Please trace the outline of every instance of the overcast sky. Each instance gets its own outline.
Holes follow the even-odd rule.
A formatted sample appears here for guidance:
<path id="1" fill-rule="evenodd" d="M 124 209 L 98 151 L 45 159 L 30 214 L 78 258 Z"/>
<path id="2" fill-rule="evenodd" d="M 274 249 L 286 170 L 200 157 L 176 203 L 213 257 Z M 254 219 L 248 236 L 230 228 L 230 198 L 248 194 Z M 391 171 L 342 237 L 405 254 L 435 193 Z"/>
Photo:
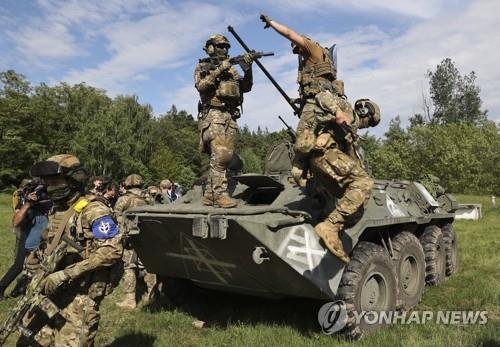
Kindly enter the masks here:
<path id="1" fill-rule="evenodd" d="M 289 43 L 272 30 L 264 30 L 258 15 L 264 13 L 325 45 L 338 44 L 338 77 L 345 81 L 346 93 L 351 101 L 366 97 L 376 101 L 381 106 L 383 123 L 369 132 L 379 135 L 385 133 L 389 120 L 399 114 L 403 120 L 422 110 L 422 94 L 428 94 L 428 84 L 424 74 L 445 58 L 451 58 L 462 73 L 476 72 L 484 109 L 489 109 L 489 118 L 500 122 L 500 41 L 499 26 L 500 1 L 492 0 L 467 1 L 463 0 L 378 1 L 364 0 L 280 0 L 261 2 L 247 0 L 235 1 L 99 0 L 43 0 L 33 1 L 3 0 L 0 4 L 0 70 L 13 69 L 23 74 L 34 83 L 84 82 L 106 90 L 111 97 L 120 94 L 137 94 L 141 103 L 150 103 L 156 115 L 165 113 L 173 104 L 195 115 L 198 96 L 193 84 L 193 71 L 198 59 L 204 56 L 202 48 L 207 38 L 215 32 L 227 35 L 232 45 L 230 55 L 242 54 L 243 50 L 226 29 L 231 24 L 249 46 L 257 50 L 274 51 L 276 56 L 263 58 L 262 62 L 292 98 L 297 96 L 296 75 L 297 56 L 292 55 Z M 273 131 L 282 127 L 276 116 L 281 115 L 294 127 L 297 122 L 289 107 L 262 73 L 254 66 L 254 89 L 245 95 L 244 112 L 239 125 L 247 124 L 254 129 L 259 125 Z"/>

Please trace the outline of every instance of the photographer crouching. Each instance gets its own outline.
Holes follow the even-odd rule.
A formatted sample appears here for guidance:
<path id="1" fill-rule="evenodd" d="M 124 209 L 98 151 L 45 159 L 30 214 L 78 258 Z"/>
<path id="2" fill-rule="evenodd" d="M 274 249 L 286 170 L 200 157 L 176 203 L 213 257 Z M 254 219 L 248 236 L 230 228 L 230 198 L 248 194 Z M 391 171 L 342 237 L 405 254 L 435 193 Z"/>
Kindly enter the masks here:
<path id="1" fill-rule="evenodd" d="M 53 203 L 49 200 L 46 187 L 43 181 L 38 179 L 34 179 L 26 183 L 19 193 L 19 200 L 15 208 L 12 222 L 16 236 L 16 241 L 14 262 L 8 270 L 0 280 L 0 300 L 4 300 L 4 293 L 6 289 L 21 272 L 23 268 L 25 257 L 39 246 L 42 233 L 48 226 L 48 215 Z M 18 288 L 23 281 L 20 281 L 14 290 L 16 292 L 21 288 Z"/>

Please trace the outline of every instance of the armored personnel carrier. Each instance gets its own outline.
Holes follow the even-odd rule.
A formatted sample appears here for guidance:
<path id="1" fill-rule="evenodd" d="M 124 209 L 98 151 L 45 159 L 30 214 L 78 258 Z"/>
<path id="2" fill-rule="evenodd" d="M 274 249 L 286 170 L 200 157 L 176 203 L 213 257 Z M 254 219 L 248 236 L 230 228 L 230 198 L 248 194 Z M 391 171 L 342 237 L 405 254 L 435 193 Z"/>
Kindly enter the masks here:
<path id="1" fill-rule="evenodd" d="M 348 311 L 348 321 L 343 331 L 348 337 L 357 338 L 374 327 L 362 321 L 354 321 L 354 311 L 381 311 L 410 310 L 420 301 L 425 285 L 437 285 L 457 270 L 457 244 L 452 225 L 456 203 L 451 195 L 445 194 L 435 197 L 419 182 L 392 180 L 376 180 L 371 196 L 359 220 L 344 232 L 343 243 L 351 258 L 348 264 L 342 263 L 326 249 L 314 231 L 314 226 L 328 215 L 334 206 L 326 202 L 312 184 L 302 189 L 289 178 L 293 155 L 292 144 L 285 141 L 274 146 L 267 157 L 265 174 L 246 174 L 234 177 L 233 196 L 242 200 L 237 208 L 227 209 L 204 206 L 201 202 L 203 187 L 195 187 L 174 204 L 138 207 L 126 213 L 126 224 L 131 242 L 148 271 L 172 278 L 188 279 L 201 287 L 265 297 L 304 297 L 328 301 L 341 299 Z"/>

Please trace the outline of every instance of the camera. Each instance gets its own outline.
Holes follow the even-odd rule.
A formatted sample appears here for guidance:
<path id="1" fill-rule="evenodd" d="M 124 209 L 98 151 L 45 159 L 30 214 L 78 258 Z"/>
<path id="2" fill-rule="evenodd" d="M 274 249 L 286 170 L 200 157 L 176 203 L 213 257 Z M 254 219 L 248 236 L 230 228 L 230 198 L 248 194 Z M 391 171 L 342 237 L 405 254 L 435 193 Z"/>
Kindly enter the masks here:
<path id="1" fill-rule="evenodd" d="M 37 202 L 38 202 L 50 199 L 49 198 L 46 185 L 43 181 L 38 179 L 34 179 L 25 186 L 22 191 L 20 195 L 23 203 L 27 201 L 29 201 L 29 199 L 28 195 L 34 192 L 36 194 L 37 198 Z"/>

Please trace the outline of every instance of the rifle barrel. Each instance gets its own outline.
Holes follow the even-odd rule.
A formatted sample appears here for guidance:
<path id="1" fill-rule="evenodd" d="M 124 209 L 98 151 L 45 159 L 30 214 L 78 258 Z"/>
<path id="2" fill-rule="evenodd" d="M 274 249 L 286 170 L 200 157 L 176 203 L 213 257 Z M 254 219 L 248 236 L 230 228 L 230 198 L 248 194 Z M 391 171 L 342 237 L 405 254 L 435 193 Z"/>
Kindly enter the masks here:
<path id="1" fill-rule="evenodd" d="M 255 60 L 255 62 L 276 88 L 285 99 L 292 108 L 297 116 L 300 111 L 297 107 L 291 100 L 290 98 L 277 82 L 274 79 L 271 75 L 259 60 Z M 228 30 L 235 38 L 238 42 L 248 53 L 253 53 L 249 48 L 236 32 L 232 26 L 228 26 Z"/>

